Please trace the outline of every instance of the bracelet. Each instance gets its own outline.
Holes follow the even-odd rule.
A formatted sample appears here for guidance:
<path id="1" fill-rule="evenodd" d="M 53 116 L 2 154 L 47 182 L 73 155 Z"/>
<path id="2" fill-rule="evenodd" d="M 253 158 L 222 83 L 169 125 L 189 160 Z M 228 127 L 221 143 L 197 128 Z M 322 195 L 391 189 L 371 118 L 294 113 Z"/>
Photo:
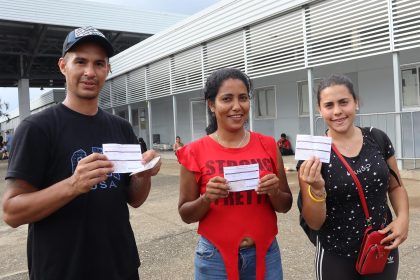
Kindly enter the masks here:
<path id="1" fill-rule="evenodd" d="M 311 185 L 308 185 L 308 194 L 312 201 L 317 202 L 317 203 L 324 202 L 326 199 L 326 193 L 324 190 L 323 194 L 323 197 L 321 199 L 314 197 L 317 196 L 313 194 L 311 190 Z"/>

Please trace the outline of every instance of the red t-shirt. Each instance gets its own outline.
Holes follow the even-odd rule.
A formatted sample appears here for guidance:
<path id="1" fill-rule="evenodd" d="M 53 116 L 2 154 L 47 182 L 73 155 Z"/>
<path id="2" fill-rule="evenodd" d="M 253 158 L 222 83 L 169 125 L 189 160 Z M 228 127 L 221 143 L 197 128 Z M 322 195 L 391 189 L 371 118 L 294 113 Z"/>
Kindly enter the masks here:
<path id="1" fill-rule="evenodd" d="M 290 150 L 291 148 L 291 144 L 289 140 L 287 139 L 280 138 L 277 143 L 277 144 L 279 148 L 283 148 L 287 150 Z"/>
<path id="2" fill-rule="evenodd" d="M 238 192 L 231 192 L 228 197 L 211 203 L 209 211 L 199 222 L 198 233 L 211 241 L 218 249 L 223 257 L 227 273 L 229 279 L 239 279 L 238 266 L 238 251 L 241 240 L 245 237 L 250 237 L 255 241 L 257 258 L 257 279 L 264 279 L 265 267 L 265 255 L 277 232 L 277 218 L 267 195 L 259 195 L 253 190 Z M 258 163 L 260 170 L 260 178 L 270 173 L 277 173 L 277 150 L 276 143 L 273 138 L 256 133 L 251 133 L 249 142 L 246 146 L 239 148 L 225 148 L 208 136 L 202 138 L 185 146 L 176 152 L 179 162 L 189 170 L 195 173 L 196 180 L 200 188 L 200 194 L 205 193 L 207 181 L 216 176 L 223 176 L 223 167 Z"/>

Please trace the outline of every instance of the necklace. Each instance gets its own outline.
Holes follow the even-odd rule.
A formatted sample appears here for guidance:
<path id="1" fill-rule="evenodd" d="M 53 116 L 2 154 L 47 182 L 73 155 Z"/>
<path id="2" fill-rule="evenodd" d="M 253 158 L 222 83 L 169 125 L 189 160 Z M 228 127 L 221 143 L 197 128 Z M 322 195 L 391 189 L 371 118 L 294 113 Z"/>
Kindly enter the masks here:
<path id="1" fill-rule="evenodd" d="M 244 134 L 244 135 L 239 143 L 235 148 L 237 148 L 241 147 L 243 143 L 246 138 L 247 134 L 247 132 L 245 129 Z M 223 142 L 225 141 L 221 140 L 217 132 L 215 132 L 215 136 L 218 143 L 223 146 L 222 142 Z"/>

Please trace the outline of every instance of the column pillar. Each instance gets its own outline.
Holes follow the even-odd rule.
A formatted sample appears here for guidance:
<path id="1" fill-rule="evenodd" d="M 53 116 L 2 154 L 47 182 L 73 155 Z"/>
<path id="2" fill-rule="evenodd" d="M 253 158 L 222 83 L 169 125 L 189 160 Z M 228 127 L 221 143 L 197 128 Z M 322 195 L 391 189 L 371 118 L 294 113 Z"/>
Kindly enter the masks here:
<path id="1" fill-rule="evenodd" d="M 29 86 L 29 79 L 20 79 L 18 82 L 18 97 L 19 113 L 19 117 L 20 121 L 21 121 L 30 115 L 30 107 Z"/>

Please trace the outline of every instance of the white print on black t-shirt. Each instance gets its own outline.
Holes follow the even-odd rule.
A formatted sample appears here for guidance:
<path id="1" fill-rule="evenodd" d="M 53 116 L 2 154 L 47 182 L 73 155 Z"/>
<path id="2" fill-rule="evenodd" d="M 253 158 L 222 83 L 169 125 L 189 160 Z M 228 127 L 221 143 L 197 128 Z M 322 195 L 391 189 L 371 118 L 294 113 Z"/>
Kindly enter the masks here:
<path id="1" fill-rule="evenodd" d="M 356 175 L 358 175 L 366 171 L 369 171 L 371 166 L 371 164 L 369 163 L 364 166 L 362 165 L 359 169 L 355 170 Z M 350 175 L 347 171 L 347 175 L 350 176 Z"/>
<path id="2" fill-rule="evenodd" d="M 109 189 L 116 188 L 119 186 L 114 182 L 114 178 L 116 181 L 120 181 L 120 174 L 118 173 L 112 173 L 107 175 L 108 179 L 105 181 L 103 181 L 98 184 L 94 186 L 93 186 L 91 190 L 104 189 Z M 79 161 L 88 155 L 87 154 L 83 149 L 78 149 L 80 150 L 75 151 L 72 156 L 71 159 L 72 168 L 72 172 L 73 174 L 75 170 Z M 102 153 L 102 147 L 92 147 L 92 153 Z"/>

